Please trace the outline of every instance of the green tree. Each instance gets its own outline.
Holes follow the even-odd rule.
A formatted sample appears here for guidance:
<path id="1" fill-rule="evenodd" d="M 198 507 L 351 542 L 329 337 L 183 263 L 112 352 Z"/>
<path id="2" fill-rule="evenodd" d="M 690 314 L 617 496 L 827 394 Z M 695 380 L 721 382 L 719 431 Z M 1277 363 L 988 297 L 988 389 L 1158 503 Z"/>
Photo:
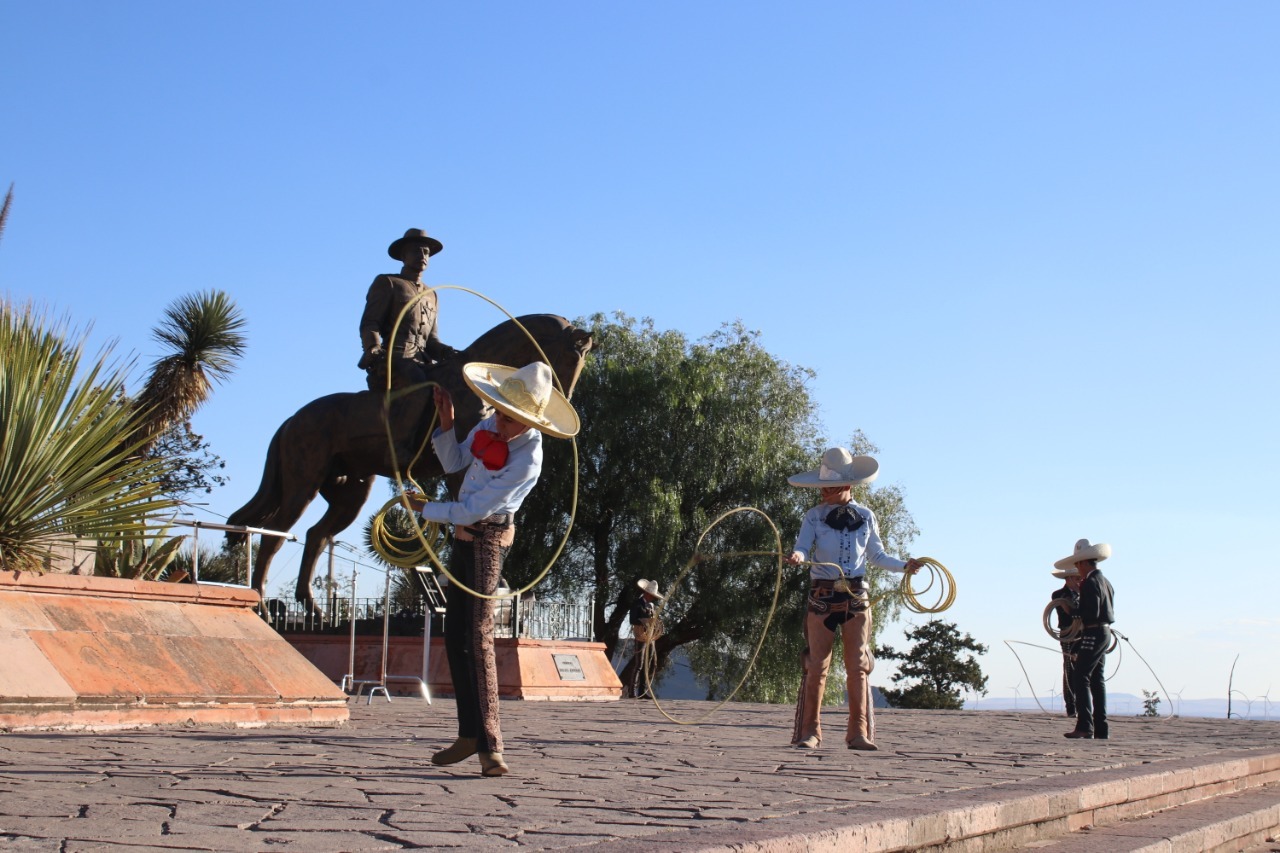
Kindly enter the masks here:
<path id="1" fill-rule="evenodd" d="M 885 695 L 894 706 L 903 708 L 962 709 L 961 687 L 983 694 L 986 690 L 987 677 L 982 673 L 975 655 L 985 654 L 988 647 L 976 641 L 967 633 L 962 636 L 954 623 L 934 620 L 904 633 L 914 644 L 909 652 L 900 652 L 886 645 L 877 652 L 878 659 L 902 661 L 892 680 L 896 685 L 911 679 L 919 679 L 902 687 L 884 689 Z M 960 656 L 965 652 L 971 652 L 965 659 Z"/>
<path id="2" fill-rule="evenodd" d="M 519 534 L 507 563 L 506 576 L 519 587 L 529 582 L 549 561 L 568 527 L 571 502 L 577 497 L 576 519 L 566 547 L 539 595 L 594 595 L 594 635 L 613 655 L 641 577 L 655 579 L 666 590 L 680 576 L 701 533 L 720 515 L 739 507 L 757 507 L 778 525 L 783 553 L 789 553 L 802 513 L 815 501 L 812 493 L 787 486 L 785 477 L 812 467 L 824 447 L 808 387 L 813 372 L 778 360 L 764 349 L 757 334 L 734 322 L 695 343 L 677 331 L 658 332 L 651 323 L 616 314 L 575 321 L 593 332 L 595 344 L 572 399 L 582 419 L 576 469 L 570 442 L 546 441 L 542 481 L 522 508 Z M 703 540 L 702 552 L 712 557 L 693 566 L 662 608 L 666 634 L 655 644 L 660 668 L 676 648 L 686 647 L 696 671 L 710 681 L 712 697 L 721 696 L 738 682 L 772 608 L 777 566 L 775 556 L 721 557 L 728 552 L 777 552 L 778 540 L 761 516 L 741 512 L 728 517 Z M 753 675 L 738 698 L 792 702 L 799 679 L 800 627 L 807 579 L 805 571 L 787 567 L 772 630 Z M 916 531 L 896 491 L 888 488 L 883 499 L 871 498 L 890 547 L 902 547 Z"/>
<path id="3" fill-rule="evenodd" d="M 118 403 L 125 385 L 127 365 L 108 365 L 109 350 L 81 371 L 86 334 L 74 335 L 64 321 L 52 322 L 29 305 L 20 307 L 0 299 L 0 568 L 8 570 L 41 569 L 57 548 L 68 546 L 81 537 L 142 536 L 164 524 L 148 521 L 148 517 L 175 508 L 174 500 L 161 496 L 159 482 L 171 467 L 168 460 L 140 455 L 140 442 L 121 441 L 121 436 L 136 435 L 141 411 Z"/>
<path id="4" fill-rule="evenodd" d="M 1143 689 L 1143 712 L 1142 716 L 1153 717 L 1158 717 L 1160 714 L 1158 707 L 1161 702 L 1160 696 L 1155 691 L 1148 691 Z"/>

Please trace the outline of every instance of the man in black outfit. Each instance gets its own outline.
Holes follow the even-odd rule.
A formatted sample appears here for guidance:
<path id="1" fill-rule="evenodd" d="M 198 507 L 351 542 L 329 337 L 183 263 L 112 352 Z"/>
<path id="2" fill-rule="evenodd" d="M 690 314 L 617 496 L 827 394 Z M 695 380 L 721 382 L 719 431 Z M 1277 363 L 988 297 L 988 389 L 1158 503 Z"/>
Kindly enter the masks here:
<path id="1" fill-rule="evenodd" d="M 1074 565 L 1080 576 L 1079 602 L 1075 613 L 1081 620 L 1081 634 L 1074 647 L 1075 657 L 1072 688 L 1077 709 L 1075 730 L 1064 734 L 1068 739 L 1108 739 L 1109 729 L 1106 714 L 1106 700 L 1104 674 L 1104 657 L 1112 641 L 1111 625 L 1114 620 L 1113 587 L 1097 568 L 1097 564 L 1111 555 L 1110 545 L 1103 543 L 1093 545 L 1085 538 L 1076 543 L 1073 555 L 1056 562 L 1055 568 L 1062 570 Z"/>
<path id="2" fill-rule="evenodd" d="M 1056 570 L 1051 574 L 1064 581 L 1064 585 L 1050 596 L 1055 605 L 1056 629 L 1060 634 L 1069 629 L 1074 619 L 1078 603 L 1078 594 L 1080 578 L 1078 571 L 1073 566 L 1065 570 Z M 1076 717 L 1076 707 L 1072 682 L 1072 674 L 1074 667 L 1074 639 L 1059 640 L 1063 659 L 1062 694 L 1064 702 L 1065 714 L 1070 717 Z"/>

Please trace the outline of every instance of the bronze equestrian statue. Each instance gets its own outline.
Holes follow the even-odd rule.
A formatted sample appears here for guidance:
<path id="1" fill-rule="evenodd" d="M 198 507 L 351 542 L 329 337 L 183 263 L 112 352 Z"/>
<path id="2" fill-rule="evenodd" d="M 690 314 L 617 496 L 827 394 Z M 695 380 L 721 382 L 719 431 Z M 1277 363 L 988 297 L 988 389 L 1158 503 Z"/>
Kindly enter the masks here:
<path id="1" fill-rule="evenodd" d="M 389 408 L 386 394 L 368 391 L 330 394 L 306 404 L 280 426 L 270 443 L 261 483 L 256 494 L 228 518 L 228 524 L 287 531 L 296 523 L 317 493 L 327 501 L 327 511 L 306 534 L 295 595 L 297 600 L 316 610 L 311 584 L 317 558 L 333 537 L 356 521 L 377 476 L 393 476 L 397 465 L 402 474 L 424 442 L 434 413 L 432 388 L 424 386 L 393 396 Z M 555 315 L 539 314 L 516 318 L 528 335 L 510 319 L 492 328 L 455 357 L 428 367 L 426 379 L 447 389 L 455 402 L 455 431 L 461 441 L 482 417 L 483 405 L 462 379 L 461 365 L 472 361 L 520 365 L 543 359 L 529 337 L 537 341 L 565 392 L 570 397 L 592 344 L 592 334 Z M 252 587 L 263 595 L 270 563 L 283 543 L 283 538 L 263 536 L 253 564 Z M 408 473 L 420 484 L 444 475 L 437 459 L 428 445 Z M 388 408 L 396 464 L 392 464 L 392 445 L 387 434 Z M 242 542 L 244 534 L 228 533 L 230 543 Z"/>

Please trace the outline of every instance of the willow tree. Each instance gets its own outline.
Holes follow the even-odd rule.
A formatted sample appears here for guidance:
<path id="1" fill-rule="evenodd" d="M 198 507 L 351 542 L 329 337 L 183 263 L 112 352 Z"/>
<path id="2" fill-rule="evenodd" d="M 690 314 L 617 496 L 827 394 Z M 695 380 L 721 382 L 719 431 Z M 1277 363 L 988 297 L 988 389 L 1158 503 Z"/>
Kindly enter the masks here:
<path id="1" fill-rule="evenodd" d="M 696 672 L 706 677 L 710 696 L 722 695 L 736 683 L 772 611 L 774 621 L 753 677 L 738 698 L 790 702 L 798 683 L 799 629 L 808 576 L 802 569 L 786 568 L 775 613 L 778 541 L 769 522 L 777 526 L 783 552 L 789 552 L 802 515 L 816 495 L 786 485 L 787 476 L 814 466 L 824 445 L 809 387 L 813 371 L 785 363 L 764 349 L 757 334 L 731 322 L 704 339 L 690 342 L 681 332 L 656 330 L 653 324 L 617 314 L 574 321 L 593 332 L 595 344 L 572 399 L 582 419 L 576 488 L 571 444 L 546 440 L 542 481 L 522 508 L 516 544 L 507 562 L 506 576 L 522 586 L 544 567 L 562 540 L 572 499 L 577 499 L 576 519 L 565 548 L 539 594 L 594 595 L 594 639 L 604 643 L 610 657 L 618 647 L 639 578 L 655 579 L 665 591 L 680 580 L 663 608 L 664 636 L 655 643 L 660 667 L 678 647 L 686 647 Z M 872 500 L 889 548 L 902 547 L 916 531 L 897 491 L 891 489 Z M 699 559 L 694 561 L 695 546 L 705 531 Z"/>

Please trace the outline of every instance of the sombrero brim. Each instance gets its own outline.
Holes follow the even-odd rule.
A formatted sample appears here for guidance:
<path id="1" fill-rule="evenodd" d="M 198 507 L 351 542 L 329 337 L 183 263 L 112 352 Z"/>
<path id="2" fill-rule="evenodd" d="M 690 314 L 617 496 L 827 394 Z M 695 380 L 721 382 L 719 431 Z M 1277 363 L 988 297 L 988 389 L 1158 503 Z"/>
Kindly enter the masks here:
<path id="1" fill-rule="evenodd" d="M 788 478 L 788 483 L 794 486 L 805 488 L 819 488 L 853 486 L 873 482 L 878 476 L 878 461 L 869 456 L 856 456 L 852 458 L 850 477 L 840 479 L 824 479 L 820 478 L 821 468 L 797 474 Z"/>
<path id="2" fill-rule="evenodd" d="M 550 400 L 541 416 L 528 411 L 515 405 L 504 397 L 499 390 L 502 383 L 518 370 L 504 365 L 476 362 L 463 365 L 463 377 L 468 386 L 480 397 L 495 408 L 521 423 L 555 437 L 570 438 L 576 435 L 580 428 L 580 420 L 574 408 L 558 389 L 552 387 Z"/>
<path id="3" fill-rule="evenodd" d="M 652 595 L 660 600 L 665 600 L 666 596 L 661 594 L 657 585 L 652 582 L 647 582 L 638 581 L 636 586 L 646 593 Z"/>
<path id="4" fill-rule="evenodd" d="M 434 257 L 442 251 L 443 247 L 442 243 L 434 238 L 427 237 L 411 238 L 413 239 L 403 237 L 394 241 L 388 248 L 388 255 L 395 260 L 401 260 L 399 253 L 404 246 L 409 244 L 418 245 L 427 245 L 430 249 L 431 256 Z"/>
<path id="5" fill-rule="evenodd" d="M 1061 570 L 1074 569 L 1077 562 L 1089 560 L 1095 560 L 1099 562 L 1108 559 L 1111 555 L 1111 549 L 1108 543 L 1099 543 L 1072 555 L 1061 559 L 1053 563 L 1056 569 Z"/>
<path id="6" fill-rule="evenodd" d="M 1070 569 L 1059 569 L 1052 572 L 1051 575 L 1059 579 L 1066 579 L 1072 577 L 1077 577 L 1079 574 L 1078 570 L 1073 567 Z"/>

